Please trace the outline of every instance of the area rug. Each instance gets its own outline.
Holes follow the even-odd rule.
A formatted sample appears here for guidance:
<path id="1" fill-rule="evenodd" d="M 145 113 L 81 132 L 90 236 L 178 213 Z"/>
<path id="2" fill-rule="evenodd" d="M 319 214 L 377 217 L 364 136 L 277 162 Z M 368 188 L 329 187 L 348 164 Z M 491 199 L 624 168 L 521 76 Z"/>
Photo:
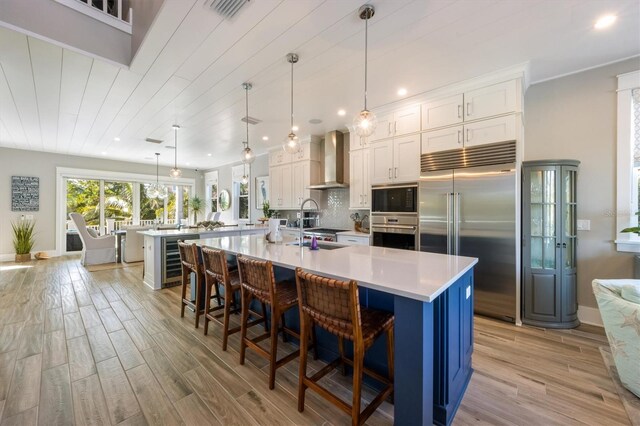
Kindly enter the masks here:
<path id="1" fill-rule="evenodd" d="M 614 383 L 621 400 L 629 417 L 630 421 L 633 426 L 640 426 L 640 398 L 639 398 L 625 388 L 620 381 L 613 357 L 609 349 L 604 347 L 599 348 L 605 364 Z"/>
<path id="2" fill-rule="evenodd" d="M 94 272 L 110 270 L 127 268 L 134 267 L 141 267 L 143 263 L 107 263 L 109 264 L 89 265 L 84 267 L 90 272 Z"/>

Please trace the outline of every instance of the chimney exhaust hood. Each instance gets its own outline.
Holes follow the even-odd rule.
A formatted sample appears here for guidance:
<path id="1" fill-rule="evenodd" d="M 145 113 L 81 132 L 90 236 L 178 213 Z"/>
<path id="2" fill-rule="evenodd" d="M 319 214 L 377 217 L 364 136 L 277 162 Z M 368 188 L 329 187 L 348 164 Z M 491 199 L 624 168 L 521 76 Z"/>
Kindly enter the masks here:
<path id="1" fill-rule="evenodd" d="M 324 147 L 324 172 L 325 184 L 310 185 L 307 189 L 318 190 L 322 190 L 338 188 L 348 188 L 348 184 L 344 184 L 344 138 L 342 132 L 335 130 L 325 134 Z"/>

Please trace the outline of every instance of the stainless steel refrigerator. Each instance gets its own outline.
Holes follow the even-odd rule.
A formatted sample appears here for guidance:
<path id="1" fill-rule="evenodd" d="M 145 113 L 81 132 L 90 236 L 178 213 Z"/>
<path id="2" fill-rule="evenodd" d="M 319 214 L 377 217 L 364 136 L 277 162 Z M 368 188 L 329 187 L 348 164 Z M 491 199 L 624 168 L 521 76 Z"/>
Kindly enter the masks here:
<path id="1" fill-rule="evenodd" d="M 513 322 L 516 318 L 517 302 L 517 281 L 516 213 L 516 178 L 515 163 L 422 172 L 419 184 L 420 248 L 423 251 L 477 257 L 479 261 L 475 269 L 474 286 L 474 309 L 477 313 Z"/>

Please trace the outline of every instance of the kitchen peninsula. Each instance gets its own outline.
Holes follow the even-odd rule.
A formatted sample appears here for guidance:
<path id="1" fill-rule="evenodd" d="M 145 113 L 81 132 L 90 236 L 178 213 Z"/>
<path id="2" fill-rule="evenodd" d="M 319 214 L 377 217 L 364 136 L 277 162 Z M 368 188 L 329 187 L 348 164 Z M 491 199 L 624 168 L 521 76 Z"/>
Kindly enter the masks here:
<path id="1" fill-rule="evenodd" d="M 372 246 L 346 246 L 338 249 L 313 251 L 293 244 L 294 239 L 286 239 L 283 244 L 270 244 L 261 236 L 247 235 L 199 239 L 194 244 L 222 249 L 227 252 L 270 261 L 276 266 L 288 269 L 299 267 L 311 272 L 342 280 L 354 279 L 359 283 L 360 303 L 364 306 L 395 312 L 395 336 L 394 421 L 395 425 L 420 424 L 450 424 L 461 401 L 472 373 L 471 356 L 473 349 L 473 269 L 477 262 L 476 258 L 392 249 Z M 383 342 L 375 342 L 364 361 L 375 370 L 386 370 L 386 359 Z M 323 360 L 333 359 L 336 354 L 335 343 L 326 335 L 318 332 L 318 342 Z M 287 319 L 287 324 L 295 329 L 296 325 Z"/>
<path id="2" fill-rule="evenodd" d="M 155 290 L 159 290 L 168 284 L 179 281 L 181 276 L 181 270 L 179 254 L 177 244 L 177 240 L 190 240 L 220 236 L 260 235 L 266 233 L 268 229 L 261 225 L 241 225 L 224 226 L 209 230 L 195 228 L 187 229 L 152 230 L 139 231 L 144 237 L 144 283 Z"/>

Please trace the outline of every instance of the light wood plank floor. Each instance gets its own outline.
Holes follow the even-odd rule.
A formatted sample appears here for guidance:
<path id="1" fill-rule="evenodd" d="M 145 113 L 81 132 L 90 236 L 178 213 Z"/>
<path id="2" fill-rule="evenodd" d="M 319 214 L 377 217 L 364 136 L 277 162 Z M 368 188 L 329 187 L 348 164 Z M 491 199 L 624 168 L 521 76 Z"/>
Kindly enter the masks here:
<path id="1" fill-rule="evenodd" d="M 338 425 L 350 423 L 348 417 L 309 390 L 304 414 L 297 411 L 297 362 L 293 362 L 278 371 L 275 391 L 269 391 L 267 385 L 267 362 L 249 351 L 246 366 L 238 365 L 238 334 L 231 336 L 227 353 L 221 350 L 220 327 L 212 323 L 208 337 L 194 328 L 192 314 L 179 318 L 178 288 L 153 292 L 141 283 L 141 266 L 89 273 L 80 264 L 76 256 L 18 265 L 0 262 L 0 420 L 1 425 L 56 424 L 184 424 L 199 425 L 210 424 L 265 425 L 298 424 Z M 628 424 L 628 420 L 598 351 L 598 346 L 607 345 L 601 329 L 590 326 L 571 331 L 550 331 L 513 325 L 477 317 L 475 331 L 474 375 L 454 423 L 540 425 L 563 424 Z M 345 398 L 350 398 L 350 380 L 335 371 L 323 383 Z M 386 403 L 367 422 L 372 425 L 390 425 L 393 421 L 393 405 Z M 292 348 L 287 344 L 279 344 L 283 354 Z M 369 401 L 373 393 L 365 388 L 364 399 Z M 321 362 L 311 362 L 311 369 L 321 368 Z"/>

